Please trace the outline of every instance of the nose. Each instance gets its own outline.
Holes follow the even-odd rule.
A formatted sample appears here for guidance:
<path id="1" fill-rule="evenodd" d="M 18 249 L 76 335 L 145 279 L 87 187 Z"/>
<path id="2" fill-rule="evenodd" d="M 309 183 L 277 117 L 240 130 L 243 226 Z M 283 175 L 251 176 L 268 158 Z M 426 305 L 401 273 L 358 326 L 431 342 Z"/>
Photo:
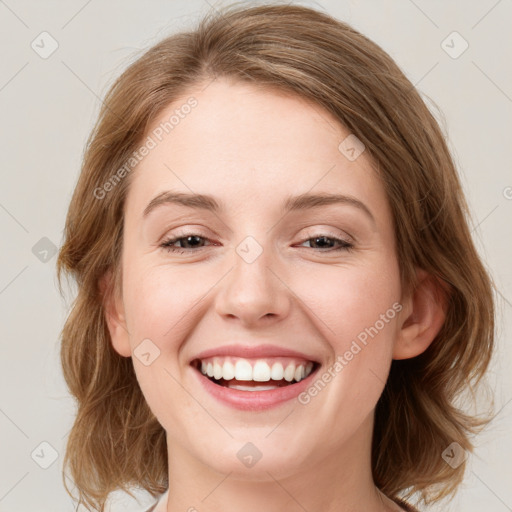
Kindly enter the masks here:
<path id="1" fill-rule="evenodd" d="M 261 324 L 268 326 L 270 322 L 279 322 L 288 316 L 293 298 L 293 294 L 286 285 L 271 254 L 271 250 L 264 250 L 252 263 L 235 252 L 233 268 L 221 282 L 221 287 L 216 297 L 216 312 L 225 319 L 233 322 L 237 322 L 246 327 L 255 327 Z"/>

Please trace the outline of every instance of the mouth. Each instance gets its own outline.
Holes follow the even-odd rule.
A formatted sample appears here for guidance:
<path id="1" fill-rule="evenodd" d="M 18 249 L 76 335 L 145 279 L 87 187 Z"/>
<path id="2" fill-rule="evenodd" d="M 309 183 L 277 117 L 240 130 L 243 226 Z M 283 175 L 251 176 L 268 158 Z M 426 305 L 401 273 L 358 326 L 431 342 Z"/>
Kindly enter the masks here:
<path id="1" fill-rule="evenodd" d="M 295 353 L 287 355 L 261 355 L 253 357 L 255 351 L 236 350 L 237 354 L 217 350 L 214 354 L 209 352 L 194 359 L 189 363 L 204 389 L 212 396 L 224 404 L 239 409 L 256 411 L 271 408 L 295 398 L 308 387 L 321 366 L 319 362 Z"/>
<path id="2" fill-rule="evenodd" d="M 252 392 L 273 390 L 279 388 L 291 386 L 304 380 L 318 368 L 318 362 L 299 360 L 295 358 L 284 358 L 250 359 L 224 356 L 193 360 L 191 364 L 198 371 L 212 382 L 219 386 L 242 391 Z"/>

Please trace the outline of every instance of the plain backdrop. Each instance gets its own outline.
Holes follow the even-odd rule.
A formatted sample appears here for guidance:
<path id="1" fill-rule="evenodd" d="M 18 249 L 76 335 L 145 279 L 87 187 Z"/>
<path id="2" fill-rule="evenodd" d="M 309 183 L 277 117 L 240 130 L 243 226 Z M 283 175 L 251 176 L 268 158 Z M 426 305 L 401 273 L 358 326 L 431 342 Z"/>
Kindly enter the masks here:
<path id="1" fill-rule="evenodd" d="M 59 336 L 70 304 L 59 296 L 55 274 L 56 250 L 61 244 L 66 211 L 79 171 L 84 145 L 108 86 L 139 53 L 165 36 L 191 26 L 218 3 L 202 0 L 173 1 L 97 0 L 48 1 L 0 0 L 0 127 L 0 225 L 2 242 L 0 254 L 1 369 L 0 374 L 0 512 L 40 512 L 71 511 L 76 509 L 63 488 L 61 472 L 66 439 L 73 420 L 74 404 L 66 389 L 59 363 Z M 456 498 L 449 506 L 429 508 L 449 512 L 512 511 L 512 376 L 511 323 L 512 293 L 512 174 L 511 170 L 512 96 L 512 3 L 506 0 L 456 1 L 433 0 L 353 1 L 295 2 L 323 10 L 351 24 L 384 48 L 396 61 L 419 90 L 442 125 L 457 164 L 473 215 L 473 232 L 478 248 L 499 287 L 497 354 L 489 374 L 499 414 L 493 425 L 479 437 L 476 453 L 469 457 L 468 472 Z M 138 504 L 120 496 L 121 510 L 138 510 L 152 499 L 142 494 Z"/>

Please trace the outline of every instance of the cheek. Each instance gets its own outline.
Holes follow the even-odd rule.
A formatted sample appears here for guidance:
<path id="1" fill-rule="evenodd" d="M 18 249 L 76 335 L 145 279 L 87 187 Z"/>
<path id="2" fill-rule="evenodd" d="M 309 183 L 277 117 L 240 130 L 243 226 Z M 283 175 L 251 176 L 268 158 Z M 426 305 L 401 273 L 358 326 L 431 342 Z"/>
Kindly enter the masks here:
<path id="1" fill-rule="evenodd" d="M 377 329 L 387 338 L 393 338 L 395 330 L 396 305 L 401 295 L 398 264 L 391 258 L 377 257 L 363 265 L 339 266 L 320 266 L 308 272 L 298 272 L 291 286 L 313 314 L 308 316 L 315 319 L 315 323 L 320 332 L 329 342 L 337 354 L 349 349 L 350 341 L 361 335 L 362 339 L 366 330 L 377 324 Z"/>
<path id="2" fill-rule="evenodd" d="M 320 320 L 316 324 L 327 344 L 332 356 L 315 380 L 302 396 L 300 401 L 311 416 L 317 418 L 327 432 L 332 432 L 331 443 L 342 445 L 350 434 L 356 432 L 375 407 L 383 391 L 391 363 L 393 346 L 397 331 L 400 293 L 398 270 L 391 264 L 384 273 L 378 269 L 346 269 L 324 280 L 325 285 L 310 289 L 308 306 L 312 308 Z"/>
<path id="3" fill-rule="evenodd" d="M 139 265 L 131 267 L 130 275 L 126 282 L 125 293 L 125 305 L 131 328 L 130 332 L 133 343 L 140 337 L 154 337 L 156 343 L 165 342 L 168 346 L 169 340 L 177 340 L 181 334 L 185 335 L 187 328 L 187 319 L 193 315 L 194 309 L 202 298 L 213 288 L 218 279 L 213 272 L 201 272 L 190 267 L 172 268 L 161 265 L 143 267 Z"/>
<path id="4" fill-rule="evenodd" d="M 305 275 L 295 282 L 299 295 L 314 314 L 315 324 L 321 335 L 327 342 L 332 357 L 328 364 L 330 368 L 332 386 L 328 386 L 337 397 L 333 402 L 341 401 L 360 414 L 368 413 L 373 408 L 381 393 L 388 374 L 392 358 L 392 352 L 398 326 L 398 314 L 401 309 L 400 299 L 401 293 L 398 263 L 391 257 L 387 258 L 381 257 L 364 266 L 356 267 L 325 267 L 314 275 Z M 338 418 L 339 414 L 333 414 L 332 418 Z"/>
<path id="5" fill-rule="evenodd" d="M 194 411 L 196 406 L 195 402 L 179 383 L 183 378 L 184 369 L 180 367 L 178 355 L 183 341 L 190 334 L 191 326 L 194 322 L 194 312 L 199 300 L 214 283 L 213 278 L 197 279 L 198 272 L 186 268 L 173 268 L 163 265 L 143 265 L 143 261 L 126 266 L 130 270 L 123 284 L 125 305 L 132 348 L 134 352 L 134 369 L 141 389 L 148 405 L 154 414 L 164 425 L 178 424 L 183 410 Z M 137 359 L 137 348 L 143 340 L 151 340 L 150 353 L 156 345 L 158 356 L 147 366 Z M 170 396 L 175 407 L 169 407 Z"/>

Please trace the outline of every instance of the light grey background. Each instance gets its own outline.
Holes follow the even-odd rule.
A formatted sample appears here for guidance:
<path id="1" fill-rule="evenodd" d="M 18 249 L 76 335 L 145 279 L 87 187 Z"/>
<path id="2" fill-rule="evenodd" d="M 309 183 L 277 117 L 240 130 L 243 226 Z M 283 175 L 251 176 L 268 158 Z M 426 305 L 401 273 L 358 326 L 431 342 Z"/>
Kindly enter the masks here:
<path id="1" fill-rule="evenodd" d="M 0 254 L 1 367 L 0 376 L 0 512 L 69 511 L 76 509 L 62 487 L 61 470 L 66 437 L 73 420 L 74 403 L 68 395 L 59 365 L 59 335 L 69 307 L 57 292 L 55 274 L 55 255 L 44 250 L 61 244 L 66 211 L 79 170 L 84 145 L 108 85 L 142 50 L 169 34 L 189 26 L 216 4 L 202 0 L 182 1 L 89 0 L 57 1 L 0 0 L 0 36 L 2 63 L 0 68 L 1 150 L 0 224 L 2 243 Z M 455 1 L 397 0 L 387 1 L 296 2 L 322 9 L 353 25 L 388 51 L 427 100 L 447 134 L 474 217 L 473 224 L 476 243 L 499 288 L 498 353 L 489 376 L 500 414 L 487 433 L 479 437 L 476 455 L 470 457 L 468 474 L 453 504 L 429 510 L 476 512 L 504 512 L 512 510 L 512 382 L 511 375 L 512 229 L 512 183 L 511 160 L 512 106 L 512 5 L 509 0 Z M 40 34 L 46 30 L 59 44 L 57 50 L 45 60 L 30 47 L 33 40 L 43 52 Z M 457 31 L 470 47 L 456 59 L 447 53 L 459 53 L 464 42 L 451 32 Z M 51 462 L 52 450 L 43 441 L 55 448 L 57 459 L 45 470 L 39 465 Z M 138 510 L 126 500 L 120 510 Z M 437 112 L 427 96 L 437 104 L 441 112 Z M 50 48 L 50 39 L 46 39 L 45 50 Z"/>

